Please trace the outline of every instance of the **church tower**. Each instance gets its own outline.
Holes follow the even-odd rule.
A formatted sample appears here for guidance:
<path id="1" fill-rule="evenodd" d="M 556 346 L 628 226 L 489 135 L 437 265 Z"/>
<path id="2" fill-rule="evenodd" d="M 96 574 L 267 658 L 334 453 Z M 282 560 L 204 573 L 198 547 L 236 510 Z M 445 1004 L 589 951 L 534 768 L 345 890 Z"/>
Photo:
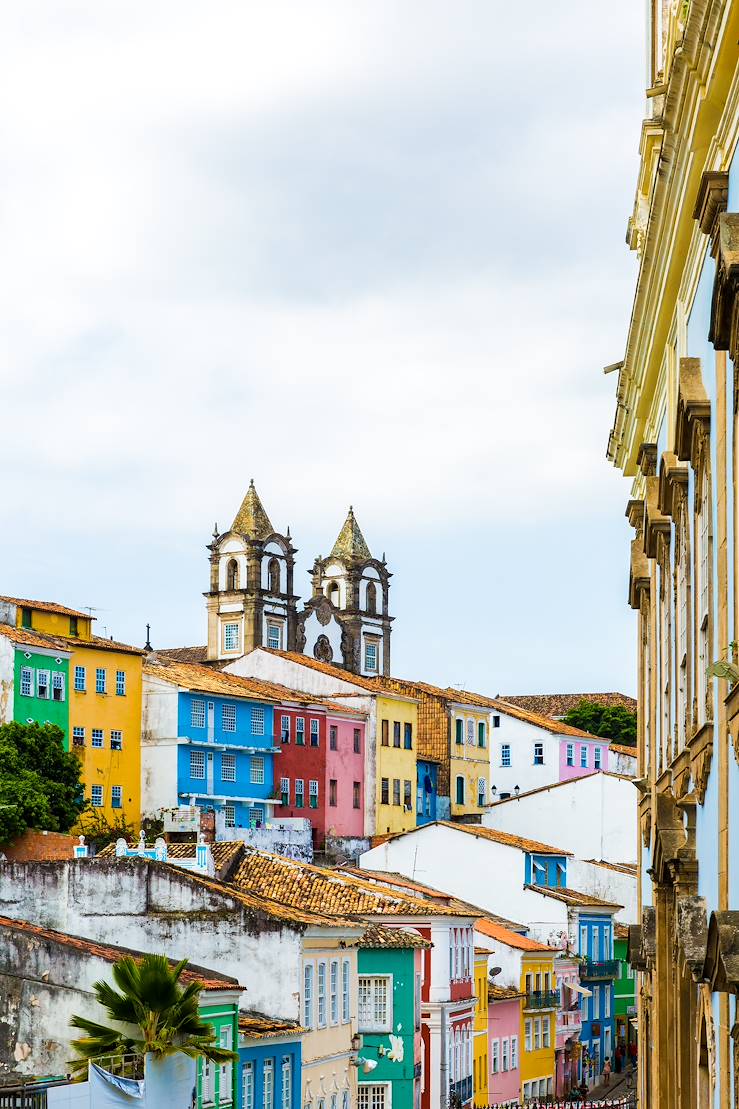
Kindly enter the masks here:
<path id="1" fill-rule="evenodd" d="M 388 676 L 390 672 L 390 638 L 392 618 L 389 614 L 389 580 L 391 576 L 384 557 L 381 561 L 373 558 L 350 505 L 347 517 L 328 558 L 316 558 L 312 572 L 312 597 L 298 617 L 297 649 L 318 659 L 342 666 L 353 673 L 369 676 Z"/>
<path id="2" fill-rule="evenodd" d="M 243 501 L 229 530 L 221 535 L 216 525 L 212 543 L 208 545 L 210 556 L 210 591 L 205 594 L 208 617 L 208 661 L 234 659 L 259 646 L 295 650 L 297 598 L 293 592 L 294 561 L 296 552 L 289 534 L 283 535 L 275 531 L 257 493 L 252 479 Z"/>

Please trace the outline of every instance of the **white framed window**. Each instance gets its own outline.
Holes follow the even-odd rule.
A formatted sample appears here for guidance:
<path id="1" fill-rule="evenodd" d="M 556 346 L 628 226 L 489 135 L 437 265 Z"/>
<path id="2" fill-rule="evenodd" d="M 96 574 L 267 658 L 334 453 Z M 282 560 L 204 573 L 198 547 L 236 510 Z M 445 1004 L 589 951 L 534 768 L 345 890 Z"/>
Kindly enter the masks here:
<path id="1" fill-rule="evenodd" d="M 342 1023 L 349 1023 L 351 1017 L 350 1008 L 350 960 L 344 959 L 342 963 Z"/>
<path id="2" fill-rule="evenodd" d="M 491 1069 L 493 1074 L 498 1074 L 500 1067 L 500 1040 L 497 1038 L 491 1040 Z"/>
<path id="3" fill-rule="evenodd" d="M 315 747 L 319 745 L 319 720 L 311 717 L 310 722 L 310 738 L 311 746 Z"/>
<path id="4" fill-rule="evenodd" d="M 539 742 L 535 742 L 533 746 L 533 761 L 534 765 L 544 765 L 544 750 L 543 743 Z"/>
<path id="5" fill-rule="evenodd" d="M 103 748 L 104 743 L 103 738 L 103 729 L 97 728 L 93 728 L 91 731 L 91 746 L 94 748 Z"/>
<path id="6" fill-rule="evenodd" d="M 594 769 L 602 769 L 602 749 L 596 746 L 594 749 Z"/>
<path id="7" fill-rule="evenodd" d="M 511 744 L 505 743 L 501 745 L 501 767 L 511 767 Z"/>
<path id="8" fill-rule="evenodd" d="M 525 1045 L 524 1050 L 527 1052 L 531 1052 L 532 1048 L 532 1023 L 531 1019 L 526 1019 L 524 1023 L 524 1033 Z"/>
<path id="9" fill-rule="evenodd" d="M 509 1069 L 509 1040 L 507 1036 L 501 1040 L 501 1071 L 506 1073 Z"/>
<path id="10" fill-rule="evenodd" d="M 192 750 L 190 753 L 190 778 L 197 780 L 205 780 L 205 753 L 202 751 Z"/>
<path id="11" fill-rule="evenodd" d="M 358 1027 L 360 1032 L 392 1032 L 391 994 L 392 984 L 391 976 L 358 976 Z"/>
<path id="12" fill-rule="evenodd" d="M 546 1048 L 550 1047 L 550 1031 L 551 1019 L 548 1017 L 542 1017 L 542 1046 Z"/>
<path id="13" fill-rule="evenodd" d="M 233 754 L 222 754 L 221 761 L 221 777 L 223 781 L 236 782 L 236 756 Z"/>
<path id="14" fill-rule="evenodd" d="M 244 1062 L 242 1070 L 242 1109 L 254 1109 L 254 1066 L 252 1062 Z"/>
<path id="15" fill-rule="evenodd" d="M 34 680 L 34 672 L 32 667 L 22 667 L 20 678 L 20 695 L 28 697 L 33 696 Z"/>
<path id="16" fill-rule="evenodd" d="M 236 706 L 233 704 L 223 704 L 221 712 L 222 720 L 222 728 L 224 732 L 236 732 Z"/>
<path id="17" fill-rule="evenodd" d="M 262 1100 L 263 1109 L 274 1109 L 274 1062 L 272 1058 L 264 1060 L 263 1066 L 263 1102 Z"/>
<path id="18" fill-rule="evenodd" d="M 205 726 L 205 702 L 202 700 L 193 700 L 191 704 L 191 727 L 202 728 Z"/>
<path id="19" fill-rule="evenodd" d="M 282 1056 L 281 1073 L 281 1109 L 291 1109 L 292 1105 L 292 1058 L 288 1055 Z"/>
<path id="20" fill-rule="evenodd" d="M 235 827 L 236 821 L 236 810 L 234 804 L 225 804 L 224 808 L 225 826 L 229 828 Z"/>
<path id="21" fill-rule="evenodd" d="M 238 622 L 229 622 L 223 624 L 223 642 L 225 651 L 235 651 L 239 649 L 240 639 L 240 631 Z"/>
<path id="22" fill-rule="evenodd" d="M 600 928 L 594 927 L 592 933 L 592 960 L 597 963 L 600 959 Z"/>
<path id="23" fill-rule="evenodd" d="M 264 776 L 264 758 L 261 756 L 252 756 L 250 762 L 250 780 L 252 784 L 263 784 L 265 779 Z"/>
<path id="24" fill-rule="evenodd" d="M 339 1023 L 339 964 L 338 960 L 332 960 L 330 966 L 329 999 L 330 1022 L 333 1026 Z"/>
<path id="25" fill-rule="evenodd" d="M 123 796 L 122 786 L 118 785 L 113 785 L 111 788 L 111 807 L 114 809 L 122 809 L 122 794 Z"/>
<path id="26" fill-rule="evenodd" d="M 597 1020 L 600 1018 L 600 989 L 596 984 L 593 989 L 591 1004 L 591 1020 Z"/>
<path id="27" fill-rule="evenodd" d="M 357 1103 L 359 1109 L 389 1109 L 388 1084 L 382 1084 L 359 1082 L 358 1086 Z"/>
<path id="28" fill-rule="evenodd" d="M 290 737 L 290 719 L 289 715 L 282 714 L 281 717 L 281 739 L 283 743 L 289 743 Z"/>
<path id="29" fill-rule="evenodd" d="M 118 751 L 122 751 L 122 731 L 120 730 L 112 729 L 110 735 L 110 746 L 111 750 Z"/>
<path id="30" fill-rule="evenodd" d="M 300 779 L 295 779 L 295 806 L 299 808 L 304 807 L 304 780 Z"/>
<path id="31" fill-rule="evenodd" d="M 231 1062 L 220 1063 L 219 1096 L 219 1105 L 224 1106 L 233 1102 L 233 1071 Z M 219 1036 L 220 1048 L 231 1051 L 233 1042 L 233 1033 L 232 1028 L 228 1026 L 220 1027 Z"/>
<path id="32" fill-rule="evenodd" d="M 603 1012 L 604 1019 L 610 1018 L 611 1014 L 611 991 L 610 987 L 607 983 L 603 989 L 604 1014 Z"/>
<path id="33" fill-rule="evenodd" d="M 574 744 L 568 743 L 566 746 L 566 765 L 569 767 L 574 767 Z"/>
<path id="34" fill-rule="evenodd" d="M 309 780 L 309 806 L 312 808 L 318 808 L 319 788 L 319 784 L 317 780 Z"/>
<path id="35" fill-rule="evenodd" d="M 518 1036 L 513 1034 L 510 1038 L 510 1069 L 515 1071 L 518 1067 Z"/>
<path id="36" fill-rule="evenodd" d="M 116 696 L 125 696 L 126 692 L 126 673 L 122 670 L 116 670 Z"/>
<path id="37" fill-rule="evenodd" d="M 59 702 L 63 702 L 65 699 L 65 678 L 64 674 L 58 671 L 54 671 L 51 676 L 52 682 L 52 700 Z"/>
<path id="38" fill-rule="evenodd" d="M 280 782 L 281 804 L 284 806 L 289 806 L 290 802 L 290 781 L 289 777 L 281 777 Z"/>
<path id="39" fill-rule="evenodd" d="M 251 730 L 253 735 L 264 735 L 265 729 L 265 712 L 263 706 L 253 706 L 251 710 Z"/>
<path id="40" fill-rule="evenodd" d="M 103 786 L 99 785 L 92 785 L 91 790 L 91 802 L 93 807 L 102 807 L 104 802 Z"/>
<path id="41" fill-rule="evenodd" d="M 77 664 L 74 668 L 74 689 L 78 692 L 86 692 L 86 667 Z"/>
<path id="42" fill-rule="evenodd" d="M 473 719 L 466 719 L 466 739 L 467 745 L 474 745 L 475 741 L 475 734 L 474 725 L 475 723 Z"/>
<path id="43" fill-rule="evenodd" d="M 365 640 L 365 670 L 373 673 L 377 672 L 378 666 L 378 653 L 377 644 L 375 641 Z"/>
<path id="44" fill-rule="evenodd" d="M 50 698 L 50 671 L 39 669 L 36 672 L 37 698 L 47 700 Z"/>
<path id="45" fill-rule="evenodd" d="M 105 668 L 96 668 L 96 674 L 95 685 L 96 693 L 101 694 L 105 694 L 107 689 L 107 673 Z"/>
<path id="46" fill-rule="evenodd" d="M 327 1026 L 327 965 L 325 961 L 319 961 L 317 965 L 317 1022 L 319 1029 Z"/>
<path id="47" fill-rule="evenodd" d="M 587 745 L 581 745 L 580 750 L 580 764 L 581 768 L 588 768 L 588 749 Z"/>
<path id="48" fill-rule="evenodd" d="M 282 648 L 282 628 L 281 624 L 275 623 L 268 623 L 268 646 L 270 649 L 279 650 Z"/>
<path id="49" fill-rule="evenodd" d="M 204 1104 L 211 1104 L 214 1102 L 215 1090 L 215 1064 L 204 1058 L 202 1062 L 202 1100 Z"/>
<path id="50" fill-rule="evenodd" d="M 314 967 L 313 963 L 305 963 L 304 968 L 303 999 L 303 1025 L 310 1029 L 314 1027 Z"/>
<path id="51" fill-rule="evenodd" d="M 533 1018 L 533 1050 L 535 1051 L 540 1049 L 541 1045 L 541 1018 Z"/>
<path id="52" fill-rule="evenodd" d="M 74 726 L 72 730 L 73 740 L 73 746 L 84 746 L 85 742 L 85 728 L 81 726 Z"/>
<path id="53" fill-rule="evenodd" d="M 305 731 L 305 719 L 301 717 L 296 717 L 296 745 L 304 745 L 305 741 L 304 735 Z"/>

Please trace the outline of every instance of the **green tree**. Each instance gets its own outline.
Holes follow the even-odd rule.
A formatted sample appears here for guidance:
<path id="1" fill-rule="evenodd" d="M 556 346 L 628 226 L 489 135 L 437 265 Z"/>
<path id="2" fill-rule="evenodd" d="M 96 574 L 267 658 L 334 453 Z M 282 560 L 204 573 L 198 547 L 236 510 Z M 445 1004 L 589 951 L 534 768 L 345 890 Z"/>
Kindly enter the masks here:
<path id="1" fill-rule="evenodd" d="M 188 960 L 172 965 L 164 956 L 147 954 L 139 961 L 126 955 L 113 965 L 112 973 L 117 989 L 105 981 L 95 982 L 93 989 L 98 1001 L 111 1019 L 124 1027 L 108 1027 L 75 1015 L 69 1023 L 86 1034 L 71 1042 L 77 1056 L 69 1065 L 78 1078 L 86 1075 L 89 1061 L 114 1056 L 151 1054 L 160 1059 L 178 1053 L 183 1053 L 194 1059 L 204 1057 L 218 1064 L 237 1061 L 236 1053 L 216 1046 L 214 1028 L 199 1017 L 199 999 L 203 985 L 193 981 L 182 987 L 179 980 Z"/>
<path id="2" fill-rule="evenodd" d="M 622 706 L 610 706 L 594 703 L 583 699 L 563 717 L 565 723 L 599 737 L 609 739 L 614 742 L 629 746 L 636 746 L 637 714 Z"/>
<path id="3" fill-rule="evenodd" d="M 81 765 L 78 758 L 64 749 L 64 733 L 56 725 L 24 724 L 14 722 L 0 726 L 0 844 L 16 838 L 30 827 L 53 831 L 65 832 L 72 828 L 86 807 L 81 780 Z"/>

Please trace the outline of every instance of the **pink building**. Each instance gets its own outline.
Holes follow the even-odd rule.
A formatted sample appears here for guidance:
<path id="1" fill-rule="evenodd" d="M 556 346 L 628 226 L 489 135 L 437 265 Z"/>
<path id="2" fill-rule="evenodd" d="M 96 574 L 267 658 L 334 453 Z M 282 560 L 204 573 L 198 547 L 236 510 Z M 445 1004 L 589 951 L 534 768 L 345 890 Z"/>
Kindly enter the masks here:
<path id="1" fill-rule="evenodd" d="M 489 985 L 488 995 L 489 1089 L 488 1101 L 492 1104 L 504 1104 L 511 1100 L 517 1103 L 521 1090 L 520 1067 L 520 1054 L 521 1006 L 524 995 L 518 989 Z"/>
<path id="2" fill-rule="evenodd" d="M 610 770 L 609 759 L 609 740 L 587 736 L 585 732 L 579 735 L 562 738 L 559 743 L 559 780 L 564 781 L 583 776 L 601 770 L 606 771 Z"/>
<path id="3" fill-rule="evenodd" d="M 581 1026 L 580 998 L 584 990 L 579 981 L 579 962 L 564 955 L 557 958 L 555 962 L 555 971 L 557 984 L 560 994 L 560 1003 L 557 1013 L 555 1056 L 555 1095 L 559 1098 L 565 1098 L 578 1080 L 577 1064 L 578 1048 Z"/>

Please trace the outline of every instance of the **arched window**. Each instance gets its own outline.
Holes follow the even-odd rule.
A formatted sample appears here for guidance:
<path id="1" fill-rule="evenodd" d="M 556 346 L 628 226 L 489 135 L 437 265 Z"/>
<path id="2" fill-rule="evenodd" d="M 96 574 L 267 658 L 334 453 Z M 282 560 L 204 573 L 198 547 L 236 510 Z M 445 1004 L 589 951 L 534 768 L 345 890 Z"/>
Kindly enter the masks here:
<path id="1" fill-rule="evenodd" d="M 280 593 L 280 562 L 275 556 L 269 560 L 268 569 L 269 591 L 272 593 Z"/>
<path id="2" fill-rule="evenodd" d="M 456 803 L 462 805 L 465 803 L 465 777 L 459 774 L 456 779 Z"/>
<path id="3" fill-rule="evenodd" d="M 333 581 L 328 584 L 327 591 L 327 596 L 334 606 L 338 608 L 340 600 L 340 594 L 339 583 Z"/>
<path id="4" fill-rule="evenodd" d="M 377 598 L 376 587 L 373 582 L 369 582 L 367 586 L 366 595 L 366 612 L 373 614 L 377 612 Z"/>
<path id="5" fill-rule="evenodd" d="M 237 559 L 232 559 L 228 561 L 227 570 L 227 590 L 235 590 L 239 588 L 239 573 Z"/>

